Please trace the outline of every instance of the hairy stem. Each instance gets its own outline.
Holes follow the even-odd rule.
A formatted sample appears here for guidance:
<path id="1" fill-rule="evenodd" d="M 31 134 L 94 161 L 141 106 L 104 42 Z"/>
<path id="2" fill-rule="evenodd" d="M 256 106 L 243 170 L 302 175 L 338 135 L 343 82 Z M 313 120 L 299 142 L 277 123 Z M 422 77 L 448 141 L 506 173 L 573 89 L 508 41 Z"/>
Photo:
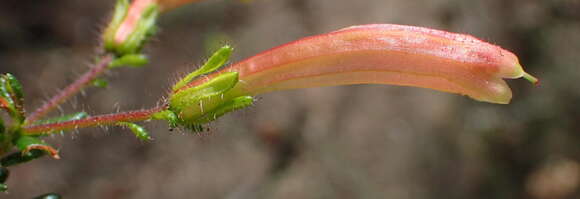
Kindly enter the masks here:
<path id="1" fill-rule="evenodd" d="M 165 110 L 167 106 L 160 106 L 150 109 L 141 110 L 119 113 L 102 115 L 90 117 L 83 119 L 47 124 L 27 126 L 23 127 L 23 134 L 28 135 L 44 135 L 62 131 L 63 130 L 69 130 L 78 128 L 82 128 L 98 126 L 116 125 L 119 122 L 131 122 L 142 121 L 151 119 L 151 116 L 156 113 Z"/>
<path id="2" fill-rule="evenodd" d="M 113 59 L 112 55 L 109 54 L 102 57 L 96 64 L 91 67 L 91 69 L 81 76 L 74 82 L 58 93 L 45 103 L 28 117 L 25 123 L 30 124 L 35 121 L 39 119 L 64 102 L 69 98 L 77 93 L 89 84 L 99 76 L 106 70 Z"/>

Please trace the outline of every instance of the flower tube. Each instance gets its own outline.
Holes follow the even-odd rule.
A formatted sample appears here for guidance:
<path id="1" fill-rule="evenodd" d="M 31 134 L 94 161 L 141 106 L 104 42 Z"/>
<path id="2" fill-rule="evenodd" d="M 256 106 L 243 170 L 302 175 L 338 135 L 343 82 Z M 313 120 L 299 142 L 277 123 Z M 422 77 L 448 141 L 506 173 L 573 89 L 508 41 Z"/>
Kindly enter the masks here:
<path id="1" fill-rule="evenodd" d="M 468 96 L 479 101 L 502 104 L 508 104 L 512 96 L 511 90 L 503 79 L 510 79 L 523 77 L 536 84 L 538 80 L 525 72 L 514 54 L 500 47 L 480 40 L 472 36 L 419 27 L 387 24 L 371 24 L 351 27 L 325 34 L 305 38 L 271 49 L 228 67 L 205 78 L 192 81 L 187 87 L 198 85 L 223 72 L 238 72 L 240 82 L 230 91 L 232 96 L 255 95 L 272 91 L 303 88 L 358 84 L 385 84 L 426 88 Z"/>

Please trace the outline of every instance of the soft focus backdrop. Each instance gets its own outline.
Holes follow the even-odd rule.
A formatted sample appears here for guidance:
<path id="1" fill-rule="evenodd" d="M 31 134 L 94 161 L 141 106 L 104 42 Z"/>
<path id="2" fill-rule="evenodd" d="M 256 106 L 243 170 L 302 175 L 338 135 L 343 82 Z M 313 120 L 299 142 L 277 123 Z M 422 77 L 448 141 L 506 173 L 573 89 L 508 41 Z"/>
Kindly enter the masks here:
<path id="1" fill-rule="evenodd" d="M 580 28 L 580 1 L 575 0 L 321 0 L 210 0 L 176 9 L 162 16 L 160 21 L 161 31 L 147 48 L 153 62 L 141 69 L 123 68 L 107 74 L 109 88 L 90 88 L 52 115 L 82 110 L 95 114 L 152 107 L 164 96 L 176 78 L 195 68 L 219 45 L 227 43 L 236 47 L 233 60 L 237 61 L 272 47 L 310 35 L 324 33 L 356 24 L 391 23 L 423 26 L 470 34 L 499 45 L 516 53 L 527 70 L 542 80 L 541 87 L 534 87 L 524 80 L 509 80 L 515 95 L 510 105 L 498 105 L 476 102 L 465 97 L 423 89 L 391 86 L 365 85 L 299 90 L 263 95 L 255 106 L 224 117 L 210 126 L 210 131 L 197 134 L 180 131 L 169 132 L 165 123 L 153 122 L 146 125 L 154 137 L 154 142 L 142 143 L 126 130 L 118 128 L 82 130 L 52 137 L 48 141 L 61 149 L 62 160 L 42 159 L 12 169 L 9 194 L 0 194 L 0 198 L 29 198 L 47 192 L 57 192 L 68 198 L 217 198 L 237 199 L 268 198 L 346 198 L 449 199 L 460 198 L 483 199 L 580 199 Z M 99 34 L 115 4 L 113 0 L 94 1 L 88 0 L 32 1 L 4 0 L 0 4 L 0 73 L 11 72 L 23 81 L 28 112 L 40 106 L 42 102 L 87 69 L 99 41 Z"/>

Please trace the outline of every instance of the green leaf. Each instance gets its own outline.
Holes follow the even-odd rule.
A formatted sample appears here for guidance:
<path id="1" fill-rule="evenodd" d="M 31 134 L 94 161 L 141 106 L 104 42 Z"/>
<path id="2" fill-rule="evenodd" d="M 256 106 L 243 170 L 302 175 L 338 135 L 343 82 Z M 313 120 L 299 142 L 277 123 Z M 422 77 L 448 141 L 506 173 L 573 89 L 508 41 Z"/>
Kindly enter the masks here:
<path id="1" fill-rule="evenodd" d="M 233 51 L 233 48 L 227 45 L 226 45 L 214 53 L 207 61 L 203 66 L 189 74 L 174 85 L 173 91 L 176 91 L 190 83 L 195 77 L 213 72 L 218 69 L 228 61 Z"/>
<path id="2" fill-rule="evenodd" d="M 143 54 L 128 54 L 123 56 L 112 61 L 110 65 L 109 64 L 109 68 L 115 68 L 123 66 L 138 67 L 140 67 L 148 63 L 148 58 Z"/>
<path id="3" fill-rule="evenodd" d="M 96 79 L 92 81 L 92 85 L 99 88 L 106 88 L 108 86 L 108 82 L 105 80 L 101 78 L 96 78 Z"/>
<path id="4" fill-rule="evenodd" d="M 48 193 L 46 194 L 45 194 L 38 196 L 32 199 L 59 199 L 63 198 L 58 194 L 54 193 Z"/>
<path id="5" fill-rule="evenodd" d="M 20 152 L 16 152 L 4 157 L 0 160 L 0 166 L 4 167 L 8 167 L 16 165 L 30 161 L 41 157 L 47 154 L 44 151 L 40 150 L 32 150 L 25 154 L 24 154 Z"/>
<path id="6" fill-rule="evenodd" d="M 152 139 L 147 131 L 141 126 L 133 123 L 127 122 L 118 122 L 117 125 L 126 127 L 130 129 L 135 135 L 138 138 L 143 141 L 148 141 L 152 140 Z"/>
<path id="7" fill-rule="evenodd" d="M 37 138 L 29 136 L 20 136 L 14 143 L 19 150 L 24 154 L 28 154 L 31 150 L 42 150 L 46 152 L 56 159 L 60 159 L 59 154 L 58 156 L 58 151 L 52 147 L 48 145 L 43 141 Z"/>
<path id="8" fill-rule="evenodd" d="M 104 46 L 106 50 L 110 51 L 114 51 L 116 45 L 115 44 L 114 38 L 117 31 L 119 27 L 125 18 L 127 14 L 129 7 L 129 0 L 118 0 L 115 7 L 113 16 L 103 35 Z"/>
<path id="9" fill-rule="evenodd" d="M 23 98 L 24 96 L 22 90 L 22 86 L 20 82 L 16 79 L 16 77 L 9 73 L 6 73 L 4 76 L 8 85 L 7 89 L 8 88 L 10 92 L 13 97 L 13 99 L 17 105 L 22 106 L 23 102 Z"/>
<path id="10" fill-rule="evenodd" d="M 0 192 L 6 192 L 8 190 L 8 186 L 6 184 L 2 183 L 0 183 Z"/>
<path id="11" fill-rule="evenodd" d="M 12 118 L 19 122 L 23 122 L 25 118 L 23 112 L 23 103 L 21 87 L 20 83 L 10 74 L 0 75 L 0 107 L 6 110 Z"/>
<path id="12" fill-rule="evenodd" d="M 44 120 L 40 120 L 36 122 L 35 121 L 35 125 L 46 124 L 62 122 L 70 121 L 75 120 L 83 119 L 89 116 L 86 112 L 76 112 L 78 113 L 74 113 L 65 115 L 58 117 L 51 118 Z"/>
<path id="13" fill-rule="evenodd" d="M 252 105 L 254 101 L 253 97 L 249 96 L 242 96 L 233 99 L 221 105 L 215 109 L 196 120 L 193 122 L 202 124 L 203 123 L 207 123 L 213 121 L 227 113 L 247 107 Z"/>

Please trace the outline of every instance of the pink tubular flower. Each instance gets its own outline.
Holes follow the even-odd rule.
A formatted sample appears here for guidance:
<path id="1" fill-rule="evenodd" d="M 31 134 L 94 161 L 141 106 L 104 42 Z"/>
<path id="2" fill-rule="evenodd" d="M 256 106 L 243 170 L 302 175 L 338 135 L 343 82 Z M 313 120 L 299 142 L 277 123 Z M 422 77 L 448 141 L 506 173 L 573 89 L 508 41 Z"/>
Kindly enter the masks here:
<path id="1" fill-rule="evenodd" d="M 387 84 L 419 87 L 465 95 L 479 101 L 503 104 L 508 104 L 512 96 L 511 90 L 503 79 L 524 77 L 534 83 L 538 80 L 524 72 L 516 56 L 511 52 L 468 35 L 459 34 L 419 27 L 385 24 L 373 24 L 350 27 L 326 34 L 309 37 L 271 49 L 228 67 L 213 75 L 233 71 L 238 72 L 240 82 L 232 91 L 234 96 L 245 95 L 255 95 L 266 92 L 291 89 L 356 84 Z M 187 88 L 204 82 L 205 78 L 192 82 Z"/>

